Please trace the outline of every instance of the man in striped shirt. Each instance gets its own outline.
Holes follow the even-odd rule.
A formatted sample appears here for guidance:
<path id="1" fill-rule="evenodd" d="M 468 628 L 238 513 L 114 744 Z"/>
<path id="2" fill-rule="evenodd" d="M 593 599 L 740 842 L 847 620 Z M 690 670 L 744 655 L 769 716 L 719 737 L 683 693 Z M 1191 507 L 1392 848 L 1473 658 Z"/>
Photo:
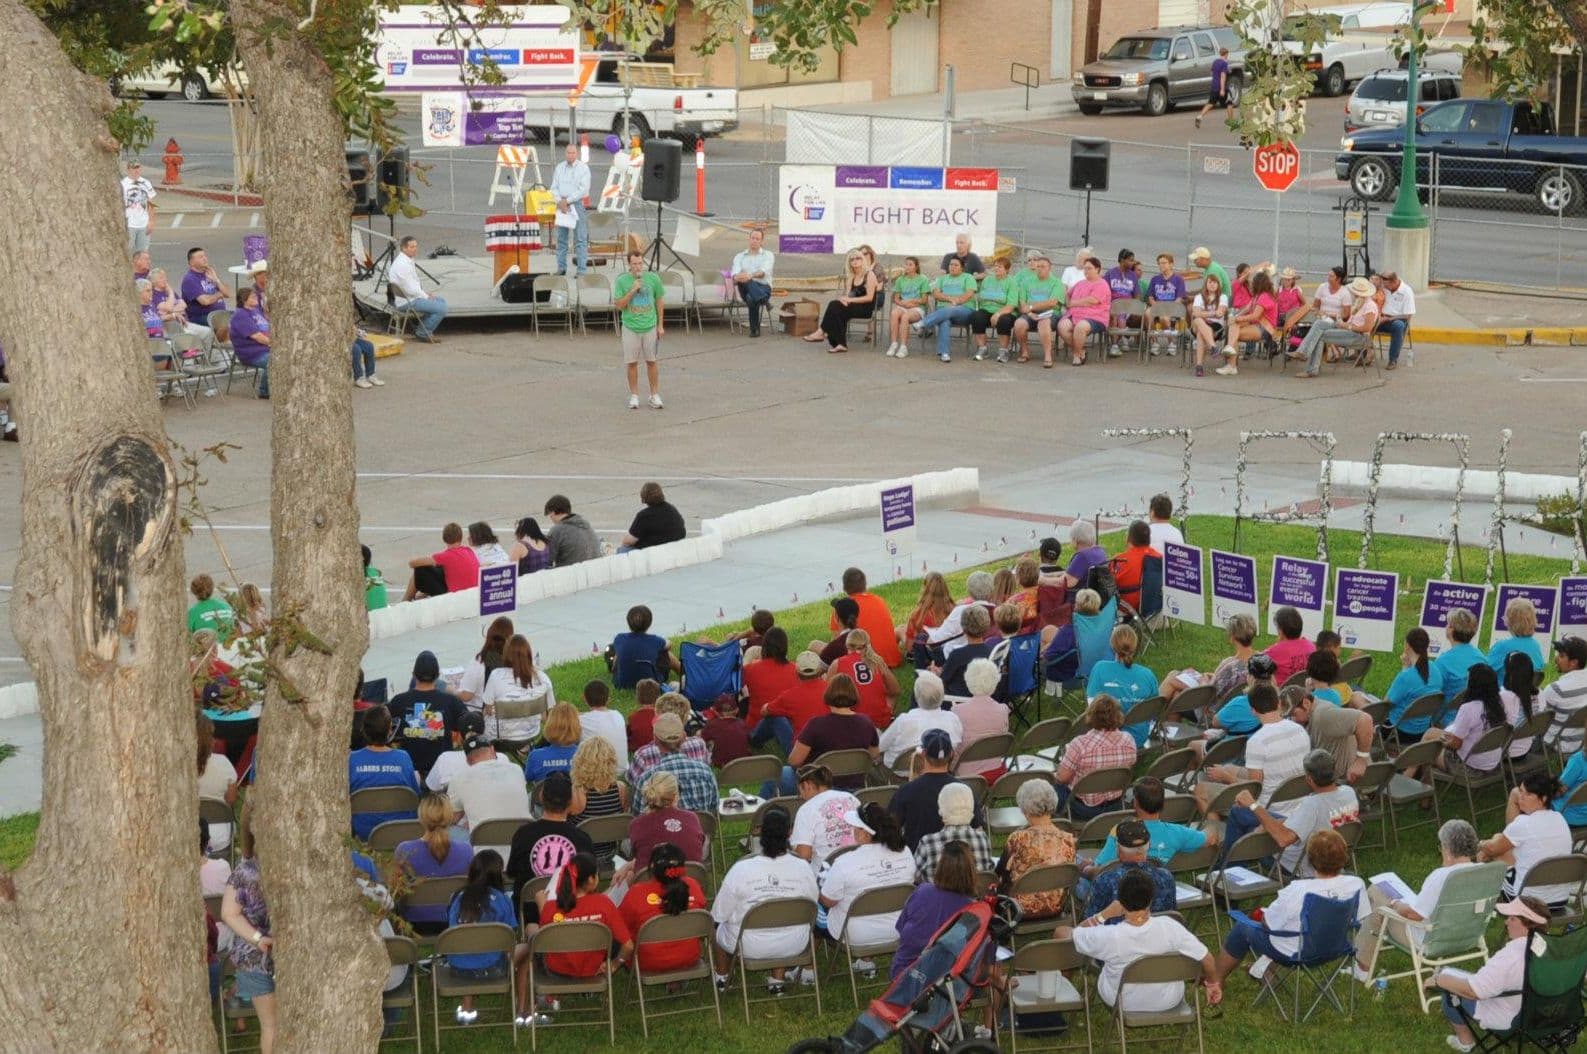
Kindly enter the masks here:
<path id="1" fill-rule="evenodd" d="M 1540 692 L 1539 703 L 1553 711 L 1553 721 L 1547 736 L 1548 743 L 1555 744 L 1562 755 L 1569 755 L 1582 748 L 1583 730 L 1580 724 L 1573 728 L 1566 727 L 1573 717 L 1587 705 L 1587 640 L 1573 636 L 1565 636 L 1554 642 L 1555 659 L 1559 677 Z"/>

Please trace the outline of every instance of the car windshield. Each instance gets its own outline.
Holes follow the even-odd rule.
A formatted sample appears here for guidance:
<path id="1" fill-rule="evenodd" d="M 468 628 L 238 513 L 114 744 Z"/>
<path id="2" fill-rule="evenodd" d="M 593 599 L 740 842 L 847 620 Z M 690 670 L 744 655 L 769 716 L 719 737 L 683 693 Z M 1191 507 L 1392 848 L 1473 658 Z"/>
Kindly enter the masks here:
<path id="1" fill-rule="evenodd" d="M 1407 97 L 1407 80 L 1402 78 L 1367 78 L 1361 82 L 1356 91 L 1357 97 L 1363 100 L 1385 102 L 1405 101 Z"/>
<path id="2" fill-rule="evenodd" d="M 1103 58 L 1115 60 L 1123 59 L 1130 60 L 1163 60 L 1168 58 L 1170 46 L 1169 40 L 1161 38 L 1127 38 L 1119 39 L 1105 54 Z"/>

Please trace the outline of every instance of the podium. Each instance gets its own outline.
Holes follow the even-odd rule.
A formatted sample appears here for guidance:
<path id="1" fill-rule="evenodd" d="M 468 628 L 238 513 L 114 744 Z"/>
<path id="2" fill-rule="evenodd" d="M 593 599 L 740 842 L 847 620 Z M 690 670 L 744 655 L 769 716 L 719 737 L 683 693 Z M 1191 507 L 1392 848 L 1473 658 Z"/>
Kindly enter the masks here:
<path id="1" fill-rule="evenodd" d="M 493 258 L 493 284 L 498 283 L 515 265 L 519 273 L 530 274 L 530 254 L 547 246 L 543 233 L 550 230 L 555 217 L 515 214 L 486 216 L 484 226 L 486 250 Z"/>

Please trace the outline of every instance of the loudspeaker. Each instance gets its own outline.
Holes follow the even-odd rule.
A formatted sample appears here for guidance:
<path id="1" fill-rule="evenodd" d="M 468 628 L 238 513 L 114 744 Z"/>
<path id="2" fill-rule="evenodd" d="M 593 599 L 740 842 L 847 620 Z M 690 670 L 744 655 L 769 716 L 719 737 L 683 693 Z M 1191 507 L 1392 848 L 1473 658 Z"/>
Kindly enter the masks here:
<path id="1" fill-rule="evenodd" d="M 407 147 L 396 147 L 380 157 L 378 168 L 378 184 L 376 188 L 376 205 L 378 211 L 385 211 L 387 204 L 395 197 L 406 197 L 409 187 L 409 153 Z"/>
<path id="2" fill-rule="evenodd" d="M 1108 187 L 1110 148 L 1110 141 L 1102 139 L 1074 138 L 1071 143 L 1070 190 L 1106 191 Z"/>
<path id="3" fill-rule="evenodd" d="M 649 139 L 643 143 L 644 164 L 642 174 L 641 197 L 647 201 L 670 203 L 678 198 L 680 190 L 682 155 L 682 146 L 679 141 L 670 139 Z"/>
<path id="4" fill-rule="evenodd" d="M 366 150 L 346 149 L 345 156 L 350 182 L 349 193 L 352 215 L 357 216 L 367 216 L 376 212 L 376 193 L 372 176 L 374 167 L 370 152 Z"/>

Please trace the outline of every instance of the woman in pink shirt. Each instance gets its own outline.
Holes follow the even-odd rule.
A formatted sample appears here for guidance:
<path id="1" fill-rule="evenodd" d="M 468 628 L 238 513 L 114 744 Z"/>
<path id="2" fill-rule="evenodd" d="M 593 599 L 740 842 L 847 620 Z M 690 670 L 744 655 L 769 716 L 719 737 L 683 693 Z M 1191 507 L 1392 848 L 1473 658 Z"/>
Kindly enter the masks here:
<path id="1" fill-rule="evenodd" d="M 1257 341 L 1275 337 L 1278 331 L 1279 310 L 1270 274 L 1264 269 L 1259 269 L 1248 279 L 1252 300 L 1230 322 L 1228 330 L 1228 343 L 1224 349 L 1225 365 L 1215 371 L 1219 376 L 1236 376 L 1240 342 Z"/>
<path id="2" fill-rule="evenodd" d="M 1102 276 L 1102 264 L 1095 256 L 1086 259 L 1083 266 L 1084 278 L 1069 289 L 1068 308 L 1059 324 L 1059 338 L 1071 349 L 1071 365 L 1082 366 L 1085 359 L 1085 342 L 1090 334 L 1105 334 L 1108 324 L 1112 290 Z"/>
<path id="3" fill-rule="evenodd" d="M 961 753 L 975 742 L 1010 731 L 1008 707 L 993 697 L 1002 677 L 1000 667 L 989 659 L 979 658 L 971 661 L 965 673 L 965 684 L 973 695 L 970 699 L 954 703 L 952 713 L 959 719 L 963 729 Z M 993 783 L 1005 768 L 1002 758 L 984 761 L 963 763 L 957 772 L 959 776 L 978 775 Z"/>

